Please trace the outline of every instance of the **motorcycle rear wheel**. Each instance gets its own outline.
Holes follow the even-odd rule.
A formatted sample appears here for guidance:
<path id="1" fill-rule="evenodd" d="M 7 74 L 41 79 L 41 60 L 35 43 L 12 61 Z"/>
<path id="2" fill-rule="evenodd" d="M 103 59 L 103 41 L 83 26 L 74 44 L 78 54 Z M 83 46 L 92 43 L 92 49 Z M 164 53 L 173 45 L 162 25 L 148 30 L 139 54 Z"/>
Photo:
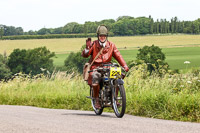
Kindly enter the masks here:
<path id="1" fill-rule="evenodd" d="M 90 87 L 90 96 L 92 97 L 91 102 L 93 109 L 96 115 L 101 115 L 103 111 L 104 108 L 103 107 L 100 109 L 95 108 L 95 99 L 93 97 L 93 89 L 94 88 Z"/>
<path id="2" fill-rule="evenodd" d="M 119 87 L 118 91 L 115 87 L 114 90 L 114 92 L 112 94 L 113 107 L 115 114 L 118 118 L 122 118 L 124 116 L 126 108 L 126 97 L 125 90 L 123 85 L 119 85 L 116 87 Z M 119 92 L 116 92 L 117 91 Z"/>

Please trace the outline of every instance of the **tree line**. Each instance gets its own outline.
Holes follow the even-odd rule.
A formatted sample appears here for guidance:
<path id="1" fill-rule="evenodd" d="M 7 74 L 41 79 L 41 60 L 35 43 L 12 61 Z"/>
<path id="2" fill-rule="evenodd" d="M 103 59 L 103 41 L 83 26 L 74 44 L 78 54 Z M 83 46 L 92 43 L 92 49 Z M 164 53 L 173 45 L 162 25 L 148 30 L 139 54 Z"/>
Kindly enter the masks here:
<path id="1" fill-rule="evenodd" d="M 196 20 L 192 21 L 180 21 L 177 17 L 173 17 L 169 22 L 167 19 L 160 19 L 154 20 L 151 16 L 147 17 L 139 17 L 135 18 L 130 16 L 121 16 L 116 19 L 116 20 L 112 19 L 108 19 L 100 21 L 90 22 L 92 21 L 87 21 L 83 24 L 80 24 L 76 22 L 72 22 L 68 23 L 62 27 L 54 28 L 41 28 L 40 30 L 36 31 L 31 30 L 27 32 L 24 32 L 22 27 L 17 27 L 2 25 L 0 25 L 0 34 L 2 38 L 2 36 L 23 35 L 38 35 L 59 34 L 82 34 L 95 33 L 98 26 L 98 25 L 103 24 L 107 26 L 110 32 L 110 34 L 118 36 L 131 35 L 138 35 L 153 34 L 157 34 L 162 33 L 160 34 L 173 33 L 178 33 L 195 34 L 199 34 L 200 32 L 200 17 Z"/>

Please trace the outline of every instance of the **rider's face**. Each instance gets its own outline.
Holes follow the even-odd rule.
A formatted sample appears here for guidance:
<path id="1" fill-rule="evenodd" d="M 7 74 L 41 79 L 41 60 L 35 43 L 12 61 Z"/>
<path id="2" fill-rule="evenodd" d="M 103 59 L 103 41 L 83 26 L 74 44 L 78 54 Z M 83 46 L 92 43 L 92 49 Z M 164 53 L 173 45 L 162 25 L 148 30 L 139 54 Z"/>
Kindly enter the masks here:
<path id="1" fill-rule="evenodd" d="M 105 42 L 107 37 L 106 35 L 99 35 L 99 39 L 101 42 Z"/>

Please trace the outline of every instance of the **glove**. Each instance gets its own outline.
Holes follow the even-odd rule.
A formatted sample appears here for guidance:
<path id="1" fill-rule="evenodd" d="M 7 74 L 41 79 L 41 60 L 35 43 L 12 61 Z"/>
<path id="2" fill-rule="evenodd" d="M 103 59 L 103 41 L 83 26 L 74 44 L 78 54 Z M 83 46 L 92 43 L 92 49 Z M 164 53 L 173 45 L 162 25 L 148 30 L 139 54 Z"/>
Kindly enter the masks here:
<path id="1" fill-rule="evenodd" d="M 128 66 L 124 66 L 124 69 L 127 73 L 129 70 Z"/>
<path id="2" fill-rule="evenodd" d="M 92 44 L 91 43 L 91 38 L 88 38 L 86 41 L 86 49 L 90 49 Z"/>

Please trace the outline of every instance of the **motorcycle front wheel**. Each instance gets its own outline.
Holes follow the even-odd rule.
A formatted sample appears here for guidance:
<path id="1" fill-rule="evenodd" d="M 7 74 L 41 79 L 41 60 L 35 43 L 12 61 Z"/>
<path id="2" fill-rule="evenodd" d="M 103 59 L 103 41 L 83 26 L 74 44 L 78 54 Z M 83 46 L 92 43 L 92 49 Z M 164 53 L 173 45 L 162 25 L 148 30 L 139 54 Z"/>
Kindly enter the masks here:
<path id="1" fill-rule="evenodd" d="M 113 107 L 115 114 L 118 118 L 122 118 L 124 116 L 126 108 L 126 97 L 125 90 L 123 85 L 117 85 L 113 90 L 112 96 L 113 106 Z"/>
<path id="2" fill-rule="evenodd" d="M 95 100 L 93 94 L 93 89 L 94 88 L 90 87 L 90 96 L 92 97 L 91 101 L 93 109 L 96 115 L 101 115 L 103 111 L 103 107 L 100 109 L 95 108 Z"/>

